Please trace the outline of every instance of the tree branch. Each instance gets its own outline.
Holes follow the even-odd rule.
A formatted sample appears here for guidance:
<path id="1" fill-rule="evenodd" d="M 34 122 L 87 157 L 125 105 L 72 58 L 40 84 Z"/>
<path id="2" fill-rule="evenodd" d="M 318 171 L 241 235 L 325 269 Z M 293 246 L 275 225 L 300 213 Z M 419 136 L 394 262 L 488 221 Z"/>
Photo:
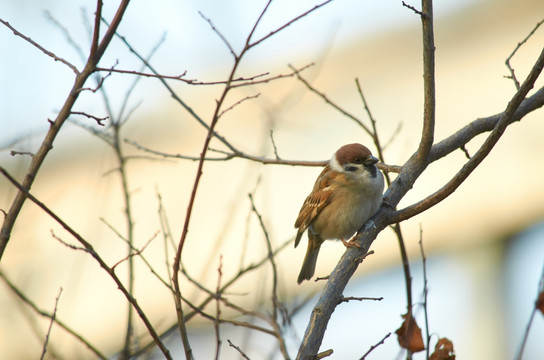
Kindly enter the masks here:
<path id="1" fill-rule="evenodd" d="M 108 266 L 105 262 L 94 249 L 93 246 L 80 235 L 44 204 L 37 199 L 12 177 L 4 168 L 0 167 L 0 172 L 27 198 L 34 203 L 51 217 L 78 241 L 93 258 L 97 261 L 101 268 L 103 268 L 114 281 L 119 289 L 134 308 L 144 323 L 148 331 L 159 348 L 163 353 L 167 359 L 172 359 L 169 350 L 165 347 L 153 326 L 139 305 L 136 300 L 123 284 L 112 268 Z"/>
<path id="2" fill-rule="evenodd" d="M 528 76 L 519 89 L 510 101 L 507 107 L 491 132 L 477 152 L 463 166 L 453 178 L 444 185 L 441 189 L 422 200 L 414 204 L 396 212 L 392 215 L 389 221 L 394 222 L 402 221 L 414 216 L 430 208 L 443 200 L 454 192 L 466 179 L 472 172 L 487 156 L 496 144 L 509 124 L 513 123 L 516 112 L 540 75 L 544 67 L 544 47 L 541 53 Z"/>
<path id="3" fill-rule="evenodd" d="M 77 71 L 73 86 L 55 120 L 50 122 L 50 127 L 40 147 L 33 157 L 26 174 L 21 184 L 22 188 L 17 194 L 4 220 L 0 233 L 0 261 L 3 255 L 10 238 L 13 227 L 24 203 L 26 199 L 26 191 L 29 191 L 46 156 L 53 147 L 53 143 L 61 128 L 70 115 L 73 107 L 85 83 L 95 70 L 97 64 L 104 53 L 120 23 L 123 15 L 129 3 L 129 0 L 123 0 L 119 6 L 115 16 L 104 37 L 98 46 L 94 55 L 89 57 L 84 68 L 80 73 Z"/>
<path id="4" fill-rule="evenodd" d="M 29 37 L 26 36 L 17 30 L 8 22 L 0 18 L 0 22 L 12 31 L 14 35 L 21 37 L 23 39 L 56 61 L 58 61 L 69 67 L 76 75 L 80 75 L 79 70 L 72 64 L 66 60 L 56 55 L 52 52 L 46 49 L 37 43 Z"/>
<path id="5" fill-rule="evenodd" d="M 434 117 L 434 62 L 433 58 L 434 50 L 432 35 L 432 6 L 429 0 L 423 0 L 423 7 L 424 55 L 425 59 L 424 72 L 425 94 L 424 129 L 418 150 L 406 161 L 397 177 L 391 184 L 384 196 L 384 203 L 376 215 L 364 225 L 357 235 L 356 241 L 361 247 L 348 248 L 332 272 L 313 310 L 296 359 L 307 359 L 318 353 L 326 328 L 333 311 L 339 302 L 344 289 L 359 264 L 358 259 L 367 252 L 378 234 L 388 225 L 400 222 L 429 208 L 452 193 L 487 155 L 499 139 L 507 126 L 518 116 L 522 116 L 542 105 L 536 106 L 543 100 L 536 98 L 524 104 L 527 108 L 521 109 L 526 96 L 540 74 L 544 65 L 544 51 L 539 57 L 529 75 L 518 92 L 514 96 L 492 131 L 480 149 L 442 190 L 419 203 L 399 211 L 393 211 L 397 205 L 431 161 L 434 150 L 448 148 L 447 153 L 452 151 L 450 143 L 443 143 L 433 146 Z M 487 131 L 480 129 L 469 129 L 471 139 L 478 132 Z M 461 143 L 465 143 L 469 140 L 462 140 Z"/>

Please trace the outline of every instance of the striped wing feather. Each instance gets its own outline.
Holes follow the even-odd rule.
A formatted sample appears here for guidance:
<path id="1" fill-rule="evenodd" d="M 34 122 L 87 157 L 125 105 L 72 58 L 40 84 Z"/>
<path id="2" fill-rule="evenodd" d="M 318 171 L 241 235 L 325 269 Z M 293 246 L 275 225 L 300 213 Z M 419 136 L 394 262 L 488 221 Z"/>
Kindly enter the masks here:
<path id="1" fill-rule="evenodd" d="M 295 223 L 295 228 L 299 228 L 298 229 L 295 241 L 295 247 L 297 246 L 303 233 L 311 224 L 323 209 L 326 206 L 330 203 L 332 192 L 329 186 L 335 178 L 336 172 L 331 172 L 327 164 L 318 178 L 314 186 L 312 193 L 305 199 Z"/>

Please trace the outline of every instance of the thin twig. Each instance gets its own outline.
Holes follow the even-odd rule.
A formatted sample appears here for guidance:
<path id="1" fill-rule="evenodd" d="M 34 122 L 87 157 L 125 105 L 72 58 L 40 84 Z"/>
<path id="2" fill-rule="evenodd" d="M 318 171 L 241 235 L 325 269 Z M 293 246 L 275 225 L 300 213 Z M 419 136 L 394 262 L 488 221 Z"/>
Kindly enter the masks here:
<path id="1" fill-rule="evenodd" d="M 280 159 L 277 148 L 274 138 L 274 134 L 273 130 L 270 130 L 270 139 L 273 147 L 275 158 L 279 160 Z"/>
<path id="2" fill-rule="evenodd" d="M 82 87 L 77 89 L 76 91 L 78 92 L 89 91 L 93 93 L 95 93 L 101 89 L 106 79 L 110 76 L 111 76 L 111 72 L 103 76 L 98 78 L 97 85 L 94 87 Z"/>
<path id="3" fill-rule="evenodd" d="M 333 354 L 334 351 L 332 349 L 328 349 L 326 350 L 321 352 L 315 355 L 316 356 L 312 359 L 318 360 L 323 359 Z"/>
<path id="4" fill-rule="evenodd" d="M 402 5 L 407 8 L 411 10 L 416 14 L 422 17 L 426 16 L 425 15 L 423 12 L 417 9 L 413 6 L 408 4 L 403 1 L 402 0 Z"/>
<path id="5" fill-rule="evenodd" d="M 328 97 L 325 93 L 321 92 L 314 87 L 304 78 L 300 74 L 293 66 L 289 65 L 289 66 L 295 73 L 297 77 L 309 90 L 317 95 L 324 101 L 345 116 L 352 120 L 364 130 L 368 135 L 372 136 L 372 132 L 370 128 L 363 123 L 364 122 L 354 115 L 348 112 L 344 109 L 338 105 Z"/>
<path id="6" fill-rule="evenodd" d="M 219 288 L 219 294 L 217 290 L 214 292 L 207 288 L 202 284 L 189 275 L 186 270 L 182 268 L 181 270 L 184 276 L 194 285 L 199 289 L 208 294 L 209 298 L 217 301 L 221 301 L 226 307 L 233 309 L 243 315 L 258 318 L 266 322 L 270 323 L 270 318 L 260 312 L 248 310 L 231 302 L 225 297 L 223 295 L 223 288 Z M 204 304 L 198 307 L 202 309 L 206 305 Z"/>
<path id="7" fill-rule="evenodd" d="M 412 279 L 410 267 L 404 239 L 400 223 L 394 223 L 392 227 L 398 240 L 399 248 L 400 250 L 404 276 L 407 301 L 407 313 L 411 313 L 412 309 L 413 302 L 412 291 Z"/>
<path id="8" fill-rule="evenodd" d="M 371 300 L 372 301 L 379 301 L 383 300 L 383 297 L 358 297 L 351 296 L 347 297 L 343 297 L 340 302 L 359 301 Z"/>
<path id="9" fill-rule="evenodd" d="M 247 96 L 239 100 L 230 106 L 226 108 L 219 113 L 218 117 L 222 117 L 223 115 L 229 111 L 230 111 L 239 105 L 248 100 L 255 99 L 259 97 L 260 95 L 260 93 L 256 93 L 258 94 Z"/>
<path id="10" fill-rule="evenodd" d="M 544 291 L 544 265 L 542 271 L 540 278 L 535 302 L 532 310 L 525 330 L 516 359 L 518 360 L 522 360 L 525 347 L 529 335 L 533 320 L 538 310 L 537 306 L 539 301 L 542 301 L 541 297 L 543 297 Z"/>
<path id="11" fill-rule="evenodd" d="M 511 75 L 506 77 L 512 79 L 517 90 L 521 89 L 520 88 L 520 84 L 516 77 L 515 72 L 513 68 L 510 63 L 510 62 L 513 57 L 521 47 L 522 46 L 529 40 L 540 26 L 544 23 L 544 19 L 540 21 L 539 21 L 526 37 L 520 42 L 517 45 L 512 52 L 507 58 L 505 61 L 505 64 L 509 71 Z"/>
<path id="12" fill-rule="evenodd" d="M 222 256 L 221 254 L 217 271 L 218 272 L 216 290 L 215 296 L 216 298 L 216 313 L 214 323 L 214 330 L 216 342 L 215 357 L 213 357 L 217 360 L 219 359 L 220 350 L 221 346 L 220 329 L 221 306 L 220 308 L 221 286 L 221 281 L 223 273 L 222 270 Z"/>
<path id="13" fill-rule="evenodd" d="M 11 150 L 10 153 L 11 156 L 22 155 L 26 155 L 32 157 L 34 156 L 34 153 L 26 151 L 23 151 Z"/>
<path id="14" fill-rule="evenodd" d="M 53 315 L 46 311 L 41 309 L 18 288 L 11 280 L 7 278 L 6 274 L 0 269 L 0 277 L 6 284 L 10 289 L 20 300 L 31 308 L 39 315 L 47 318 L 52 319 Z M 97 357 L 103 360 L 109 359 L 103 354 L 93 345 L 81 335 L 67 325 L 62 321 L 55 317 L 54 322 L 55 320 L 56 325 L 77 339 L 89 349 Z"/>
<path id="15" fill-rule="evenodd" d="M 57 296 L 55 300 L 55 304 L 54 308 L 49 325 L 46 335 L 44 343 L 42 349 L 42 351 L 40 359 L 43 360 L 47 351 L 47 347 L 52 329 L 53 324 L 55 323 L 58 305 L 59 300 L 63 289 L 61 287 Z"/>
<path id="16" fill-rule="evenodd" d="M 471 158 L 470 154 L 467 149 L 465 145 L 464 145 L 460 147 L 461 151 L 465 154 L 466 158 L 469 159 Z"/>
<path id="17" fill-rule="evenodd" d="M 238 351 L 238 352 L 243 358 L 247 360 L 251 360 L 239 347 L 232 343 L 230 339 L 227 339 L 228 344 L 233 348 Z"/>
<path id="18" fill-rule="evenodd" d="M 50 231 L 53 238 L 60 242 L 63 245 L 72 250 L 76 251 L 80 251 L 90 253 L 88 248 L 77 246 L 69 243 L 63 240 L 60 236 L 56 235 L 54 231 L 51 229 Z"/>
<path id="19" fill-rule="evenodd" d="M 101 123 L 109 118 L 109 116 L 101 117 L 100 117 L 90 114 L 83 112 L 75 111 L 71 111 L 70 115 L 81 115 L 91 119 L 94 119 L 97 123 L 98 125 L 103 126 L 106 124 Z"/>
<path id="20" fill-rule="evenodd" d="M 117 69 L 113 67 L 106 68 L 102 67 L 97 67 L 96 71 L 102 72 L 115 73 L 130 75 L 134 75 L 138 77 L 142 77 L 155 78 L 163 80 L 173 80 L 180 81 L 188 85 L 201 86 L 207 86 L 226 85 L 226 80 L 208 81 L 200 81 L 196 79 L 185 79 L 186 72 L 179 75 L 166 75 L 153 72 L 149 73 L 135 70 Z M 231 83 L 231 87 L 234 88 L 264 84 L 277 80 L 295 76 L 295 71 L 290 71 L 292 72 L 282 74 L 272 75 L 268 72 L 263 73 L 251 76 L 240 76 L 233 79 Z M 314 65 L 314 63 L 310 63 L 296 70 L 297 72 L 301 72 Z M 147 67 L 148 65 L 143 64 Z"/>
<path id="21" fill-rule="evenodd" d="M 430 345 L 430 332 L 429 328 L 428 307 L 428 286 L 426 262 L 426 256 L 424 251 L 423 242 L 423 231 L 420 223 L 420 232 L 419 243 L 423 269 L 423 282 L 424 280 L 423 289 L 423 305 L 425 324 L 426 343 L 425 349 L 426 347 L 426 359 L 429 359 Z"/>
<path id="22" fill-rule="evenodd" d="M 206 121 L 205 121 L 183 100 L 177 94 L 169 84 L 164 79 L 159 76 L 157 78 L 170 94 L 174 100 L 184 108 L 197 122 L 207 130 L 209 130 L 209 126 Z M 136 57 L 151 71 L 156 75 L 160 75 L 159 72 L 141 55 L 131 45 L 124 36 L 116 33 L 119 38 Z M 236 151 L 235 147 L 228 142 L 225 137 L 224 137 L 212 129 L 212 135 L 220 141 L 232 151 Z"/>
<path id="23" fill-rule="evenodd" d="M 371 135 L 374 141 L 375 146 L 377 150 L 379 159 L 383 163 L 385 163 L 385 159 L 383 151 L 384 150 L 381 144 L 377 129 L 377 122 L 373 116 L 370 110 L 369 106 L 363 93 L 362 88 L 358 79 L 356 77 L 355 81 L 358 92 L 361 99 L 363 103 L 364 108 L 371 123 L 372 127 Z M 388 172 L 384 173 L 387 185 L 389 186 L 391 182 Z"/>
<path id="24" fill-rule="evenodd" d="M 249 197 L 253 211 L 257 217 L 265 238 L 267 249 L 268 257 L 272 270 L 272 304 L 273 308 L 271 324 L 276 332 L 276 337 L 282 354 L 287 360 L 289 357 L 285 341 L 282 335 L 280 324 L 278 322 L 278 312 L 285 314 L 283 306 L 278 299 L 277 291 L 278 293 L 278 276 L 276 263 L 274 258 L 274 254 L 269 236 L 263 220 L 255 205 L 252 193 Z"/>
<path id="25" fill-rule="evenodd" d="M 118 265 L 121 261 L 127 261 L 128 257 L 132 257 L 137 255 L 144 263 L 154 276 L 169 289 L 172 290 L 170 283 L 161 277 L 155 269 L 147 259 L 142 252 L 150 243 L 154 239 L 159 235 L 159 231 L 152 235 L 152 236 L 144 246 L 140 249 L 137 248 L 132 244 L 125 238 L 110 224 L 104 219 L 100 217 L 100 220 L 106 224 L 120 239 L 127 243 L 132 251 L 129 255 L 114 265 L 114 267 Z"/>
<path id="26" fill-rule="evenodd" d="M 44 14 L 47 20 L 48 20 L 56 27 L 60 30 L 65 37 L 68 43 L 78 54 L 81 60 L 85 63 L 86 57 L 84 52 L 77 42 L 74 39 L 71 35 L 70 31 L 61 23 L 53 16 L 49 10 L 44 10 Z"/>
<path id="27" fill-rule="evenodd" d="M 229 42 L 226 38 L 215 26 L 211 20 L 205 16 L 204 15 L 201 11 L 198 11 L 198 13 L 210 26 L 213 32 L 217 34 L 218 36 L 227 47 L 234 58 L 236 61 L 237 57 L 237 56 L 233 48 Z"/>
<path id="28" fill-rule="evenodd" d="M 122 259 L 115 263 L 115 264 L 111 267 L 114 271 L 117 266 L 135 256 L 137 256 L 142 257 L 142 253 L 147 247 L 151 242 L 151 241 L 157 237 L 158 233 L 157 231 L 144 245 L 142 248 L 138 249 L 133 246 L 134 245 L 127 240 L 125 239 L 122 240 L 126 241 L 129 246 L 131 250 L 131 252 L 126 256 Z M 148 265 L 149 267 L 149 262 Z"/>
<path id="29" fill-rule="evenodd" d="M 277 337 L 277 335 L 275 331 L 250 323 L 246 321 L 240 321 L 229 319 L 216 319 L 216 317 L 209 314 L 202 310 L 202 306 L 196 306 L 188 301 L 183 300 L 188 304 L 196 313 L 200 315 L 204 318 L 213 322 L 218 321 L 219 323 L 223 323 L 230 324 L 236 326 L 243 327 L 255 330 L 272 336 Z"/>
<path id="30" fill-rule="evenodd" d="M 20 37 L 37 48 L 41 51 L 48 56 L 52 58 L 56 61 L 58 61 L 69 67 L 75 74 L 79 76 L 80 74 L 79 70 L 72 64 L 66 60 L 56 55 L 52 52 L 46 49 L 37 43 L 29 37 L 26 36 L 20 32 L 11 25 L 6 21 L 0 18 L 0 22 L 11 30 L 13 34 Z"/>
<path id="31" fill-rule="evenodd" d="M 364 360 L 374 349 L 383 344 L 384 344 L 385 340 L 392 334 L 390 333 L 388 333 L 377 343 L 376 344 L 371 346 L 369 350 L 360 358 L 360 360 Z"/>
<path id="32" fill-rule="evenodd" d="M 316 5 L 312 8 L 296 17 L 291 20 L 280 27 L 272 31 L 258 40 L 250 44 L 248 43 L 248 47 L 254 47 L 279 32 L 283 30 L 297 21 L 305 17 L 311 13 L 324 6 L 333 1 L 332 0 L 328 0 L 324 2 Z M 248 39 L 248 41 L 256 28 L 258 22 L 264 13 L 264 10 L 260 17 L 255 25 Z M 270 0 L 266 6 L 268 7 L 271 2 Z M 266 7 L 265 10 L 266 12 Z"/>

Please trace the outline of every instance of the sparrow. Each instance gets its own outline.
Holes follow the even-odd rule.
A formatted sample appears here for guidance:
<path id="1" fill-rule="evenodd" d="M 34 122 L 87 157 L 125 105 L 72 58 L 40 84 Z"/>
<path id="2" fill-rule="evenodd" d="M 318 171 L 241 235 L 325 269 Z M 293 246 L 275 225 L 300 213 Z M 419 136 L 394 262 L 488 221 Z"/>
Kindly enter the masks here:
<path id="1" fill-rule="evenodd" d="M 305 199 L 295 223 L 297 230 L 295 241 L 295 247 L 297 247 L 304 231 L 308 230 L 308 246 L 297 282 L 299 284 L 304 280 L 309 280 L 314 274 L 318 255 L 320 247 L 324 240 L 333 239 L 340 239 L 346 247 L 359 245 L 346 241 L 363 226 L 366 221 L 376 213 L 381 205 L 384 186 L 384 177 L 375 164 L 380 160 L 373 156 L 368 148 L 358 143 L 354 143 L 343 146 L 337 150 L 316 180 L 312 191 Z"/>

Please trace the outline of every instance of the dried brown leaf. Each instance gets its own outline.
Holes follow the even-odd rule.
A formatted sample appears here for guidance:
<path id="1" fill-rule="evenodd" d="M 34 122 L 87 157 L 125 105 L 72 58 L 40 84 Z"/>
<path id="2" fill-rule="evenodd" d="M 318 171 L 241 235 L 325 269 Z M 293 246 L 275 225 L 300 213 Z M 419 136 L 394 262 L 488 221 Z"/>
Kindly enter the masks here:
<path id="1" fill-rule="evenodd" d="M 422 336 L 421 330 L 412 316 L 411 311 L 406 314 L 402 315 L 404 320 L 400 328 L 395 331 L 398 337 L 398 341 L 400 346 L 412 352 L 418 352 L 424 350 L 425 348 Z"/>
<path id="2" fill-rule="evenodd" d="M 544 315 L 544 291 L 542 291 L 539 295 L 538 297 L 535 305 L 538 310 Z"/>
<path id="3" fill-rule="evenodd" d="M 430 356 L 429 360 L 455 360 L 456 356 L 455 355 L 453 344 L 449 339 L 445 338 L 438 339 L 434 352 Z"/>

